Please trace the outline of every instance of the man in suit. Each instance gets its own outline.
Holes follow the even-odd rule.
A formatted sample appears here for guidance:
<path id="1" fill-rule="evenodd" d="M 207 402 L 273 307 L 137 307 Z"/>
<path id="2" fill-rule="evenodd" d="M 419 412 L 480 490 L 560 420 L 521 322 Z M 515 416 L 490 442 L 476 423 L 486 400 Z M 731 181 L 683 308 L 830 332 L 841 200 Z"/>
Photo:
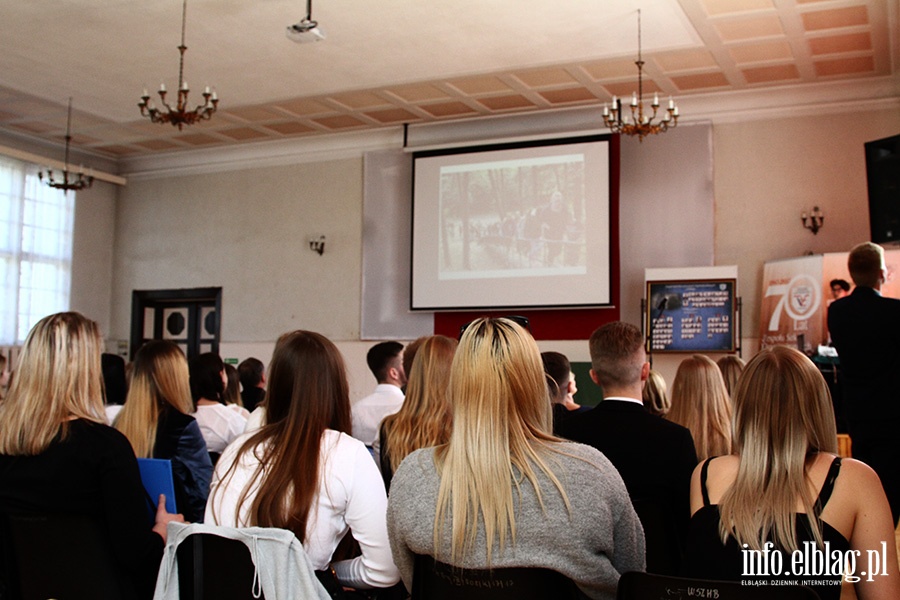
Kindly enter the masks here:
<path id="1" fill-rule="evenodd" d="M 685 544 L 690 515 L 689 494 L 692 473 L 698 462 L 691 433 L 688 429 L 646 412 L 642 402 L 642 388 L 651 368 L 646 360 L 643 337 L 638 327 L 622 322 L 614 322 L 598 328 L 590 337 L 591 370 L 590 377 L 603 388 L 604 400 L 592 410 L 572 417 L 561 425 L 560 434 L 567 439 L 593 446 L 605 454 L 622 476 L 636 510 L 644 526 L 647 543 L 647 572 L 674 575 L 678 573 Z"/>
<path id="2" fill-rule="evenodd" d="M 891 507 L 895 527 L 900 516 L 900 443 L 897 436 L 900 429 L 900 300 L 882 297 L 880 291 L 886 277 L 883 248 L 868 242 L 853 247 L 848 258 L 849 272 L 856 287 L 850 295 L 834 301 L 828 308 L 828 327 L 839 356 L 843 408 L 852 442 L 852 456 L 870 465 L 880 477 Z"/>

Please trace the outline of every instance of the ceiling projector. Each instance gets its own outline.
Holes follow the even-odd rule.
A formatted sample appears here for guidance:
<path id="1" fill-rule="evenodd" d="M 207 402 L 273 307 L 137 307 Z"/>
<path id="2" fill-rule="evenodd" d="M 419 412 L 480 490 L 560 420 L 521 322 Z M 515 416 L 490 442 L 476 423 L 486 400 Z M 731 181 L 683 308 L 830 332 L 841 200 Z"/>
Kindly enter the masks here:
<path id="1" fill-rule="evenodd" d="M 286 31 L 286 35 L 290 40 L 298 43 L 317 42 L 325 39 L 325 33 L 318 26 L 317 21 L 306 18 L 295 24 L 287 26 Z"/>

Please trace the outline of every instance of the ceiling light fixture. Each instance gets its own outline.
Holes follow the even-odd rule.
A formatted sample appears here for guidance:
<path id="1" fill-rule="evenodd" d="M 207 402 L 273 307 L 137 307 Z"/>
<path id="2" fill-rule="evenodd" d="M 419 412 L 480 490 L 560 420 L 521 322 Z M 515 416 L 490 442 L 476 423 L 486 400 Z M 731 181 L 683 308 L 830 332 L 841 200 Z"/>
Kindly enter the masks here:
<path id="1" fill-rule="evenodd" d="M 62 174 L 62 181 L 57 181 L 54 177 L 54 172 L 48 167 L 46 171 L 46 181 L 44 172 L 38 172 L 39 179 L 51 187 L 65 191 L 78 191 L 91 187 L 94 179 L 92 174 L 85 175 L 81 165 L 76 173 L 69 170 L 69 150 L 71 139 L 71 126 L 72 100 L 71 96 L 68 100 L 67 127 L 66 125 L 64 164 Z M 70 181 L 70 174 L 72 178 Z"/>
<path id="2" fill-rule="evenodd" d="M 313 42 L 325 40 L 325 32 L 319 28 L 317 21 L 313 20 L 311 16 L 312 8 L 312 0 L 307 0 L 307 12 L 305 17 L 300 22 L 286 27 L 286 34 L 289 40 L 299 43 Z"/>
<path id="3" fill-rule="evenodd" d="M 641 10 L 638 8 L 638 60 L 634 62 L 638 68 L 638 91 L 632 95 L 630 110 L 631 116 L 622 116 L 622 100 L 613 95 L 612 106 L 605 104 L 603 110 L 603 118 L 605 126 L 615 133 L 638 136 L 641 143 L 647 135 L 662 133 L 676 126 L 680 111 L 670 95 L 668 102 L 668 107 L 664 113 L 664 117 L 659 121 L 654 123 L 660 105 L 658 93 L 654 93 L 653 103 L 649 106 L 653 111 L 645 113 L 642 93 L 643 89 L 642 79 L 644 62 L 642 58 L 641 27 Z"/>
<path id="4" fill-rule="evenodd" d="M 208 120 L 217 109 L 218 99 L 216 91 L 207 86 L 203 94 L 204 103 L 191 110 L 187 110 L 189 89 L 187 82 L 183 79 L 184 65 L 184 56 L 187 49 L 185 45 L 185 29 L 187 0 L 184 0 L 182 21 L 181 44 L 178 48 L 180 53 L 179 73 L 177 95 L 177 102 L 174 108 L 165 101 L 167 92 L 165 84 L 161 83 L 158 93 L 162 104 L 165 110 L 157 109 L 151 100 L 146 87 L 138 105 L 143 116 L 148 117 L 155 123 L 170 123 L 182 130 L 184 125 L 191 125 L 201 120 Z"/>

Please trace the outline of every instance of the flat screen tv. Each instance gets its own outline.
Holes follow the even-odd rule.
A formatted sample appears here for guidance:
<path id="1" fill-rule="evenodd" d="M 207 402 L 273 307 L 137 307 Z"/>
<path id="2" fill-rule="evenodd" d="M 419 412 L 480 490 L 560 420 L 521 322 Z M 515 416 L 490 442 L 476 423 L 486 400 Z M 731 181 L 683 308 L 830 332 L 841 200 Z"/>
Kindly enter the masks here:
<path id="1" fill-rule="evenodd" d="M 890 137 L 865 143 L 865 149 L 868 191 L 871 241 L 880 244 L 900 241 L 900 134 Z"/>
<path id="2" fill-rule="evenodd" d="M 414 153 L 411 294 L 411 310 L 449 311 L 501 308 L 539 308 L 607 306 L 611 304 L 610 151 L 609 136 L 584 136 L 580 137 L 418 152 Z"/>

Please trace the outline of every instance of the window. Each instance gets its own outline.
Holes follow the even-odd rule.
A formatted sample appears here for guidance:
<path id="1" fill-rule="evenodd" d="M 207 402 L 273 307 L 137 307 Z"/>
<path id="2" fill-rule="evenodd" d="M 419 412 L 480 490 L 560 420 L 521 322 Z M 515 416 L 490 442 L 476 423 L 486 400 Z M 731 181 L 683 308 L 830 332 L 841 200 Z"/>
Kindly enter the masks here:
<path id="1" fill-rule="evenodd" d="M 48 314 L 68 310 L 70 289 L 74 208 L 74 193 L 68 194 L 45 185 L 38 179 L 36 167 L 5 157 L 0 157 L 0 344 L 20 344 L 36 322 Z"/>

